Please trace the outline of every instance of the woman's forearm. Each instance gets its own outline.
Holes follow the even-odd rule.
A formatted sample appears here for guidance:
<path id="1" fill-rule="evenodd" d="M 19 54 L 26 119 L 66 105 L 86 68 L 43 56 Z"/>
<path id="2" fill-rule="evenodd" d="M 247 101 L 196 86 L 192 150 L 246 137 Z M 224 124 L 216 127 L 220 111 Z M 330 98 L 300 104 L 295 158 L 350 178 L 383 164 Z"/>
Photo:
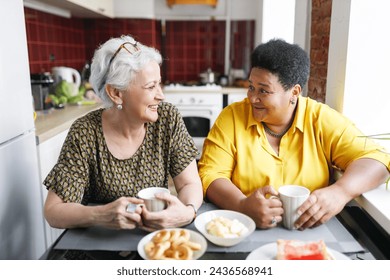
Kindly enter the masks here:
<path id="1" fill-rule="evenodd" d="M 375 188 L 384 183 L 390 175 L 390 174 L 386 166 L 382 163 L 376 160 L 367 158 L 364 158 L 353 161 L 348 167 L 338 181 L 333 184 L 343 188 L 344 193 L 350 200 L 362 194 L 363 193 Z"/>
<path id="2" fill-rule="evenodd" d="M 210 185 L 207 191 L 207 198 L 212 202 L 220 207 L 225 209 L 229 209 L 237 211 L 240 211 L 240 202 L 247 197 L 230 181 L 224 178 L 220 178 L 213 181 Z"/>
<path id="3" fill-rule="evenodd" d="M 78 203 L 63 203 L 61 199 L 55 194 L 49 191 L 48 195 L 49 197 L 45 205 L 44 213 L 47 221 L 51 227 L 58 228 L 65 228 L 86 227 L 94 225 L 93 218 L 95 215 L 92 213 L 96 212 L 97 208 L 89 207 L 83 205 Z"/>

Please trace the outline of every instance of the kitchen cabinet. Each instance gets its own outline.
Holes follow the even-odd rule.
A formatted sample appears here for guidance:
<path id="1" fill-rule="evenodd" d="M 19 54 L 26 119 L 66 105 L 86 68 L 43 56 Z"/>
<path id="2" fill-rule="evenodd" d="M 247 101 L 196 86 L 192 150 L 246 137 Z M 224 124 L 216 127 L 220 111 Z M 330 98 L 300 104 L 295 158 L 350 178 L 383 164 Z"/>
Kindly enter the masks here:
<path id="1" fill-rule="evenodd" d="M 140 6 L 141 1 L 118 0 L 113 0 L 114 12 L 114 17 L 119 18 L 153 18 L 165 20 L 169 19 L 174 20 L 203 19 L 213 17 L 214 19 L 227 20 L 255 20 L 259 18 L 261 10 L 259 0 L 219 0 L 216 6 L 211 5 L 209 4 L 215 2 L 208 0 L 204 2 L 210 5 L 199 4 L 201 5 L 194 5 L 195 1 L 191 1 L 186 4 L 182 1 L 176 5 L 169 6 L 166 0 L 143 0 Z"/>
<path id="2" fill-rule="evenodd" d="M 71 14 L 72 17 L 91 18 L 101 17 L 118 18 L 130 18 L 167 19 L 182 20 L 195 19 L 208 19 L 210 18 L 222 20 L 257 20 L 261 14 L 260 4 L 261 0 L 219 0 L 216 6 L 204 5 L 174 5 L 169 7 L 166 0 L 144 0 L 140 1 L 136 0 L 66 0 L 62 1 L 56 0 L 24 0 L 25 6 L 37 9 L 37 5 L 44 9 L 58 8 L 63 9 Z"/>
<path id="3" fill-rule="evenodd" d="M 105 17 L 114 18 L 114 0 L 24 0 L 24 6 L 27 7 L 62 16 L 67 17 L 92 18 L 96 18 Z"/>
<path id="4" fill-rule="evenodd" d="M 142 1 L 142 5 L 137 5 L 137 3 L 141 3 L 139 1 L 119 0 L 114 0 L 114 6 L 113 4 L 114 14 L 115 18 L 139 18 L 154 19 L 156 14 L 155 9 L 155 1 L 153 0 L 144 0 Z"/>
<path id="5" fill-rule="evenodd" d="M 154 0 L 155 10 L 155 18 L 160 19 L 183 20 L 195 19 L 196 20 L 209 19 L 224 20 L 228 21 L 233 20 L 257 20 L 261 15 L 260 5 L 261 1 L 257 0 L 219 0 L 217 5 L 215 7 L 208 5 L 174 5 L 170 8 L 165 0 Z M 122 0 L 114 0 L 118 2 Z"/>
<path id="6" fill-rule="evenodd" d="M 171 7 L 174 5 L 181 5 L 196 4 L 205 5 L 209 5 L 215 8 L 217 6 L 218 0 L 166 0 L 167 5 L 170 7 Z"/>
<path id="7" fill-rule="evenodd" d="M 61 149 L 71 125 L 76 119 L 88 113 L 101 107 L 101 104 L 96 104 L 94 105 L 82 105 L 84 106 L 67 105 L 64 109 L 56 110 L 50 110 L 46 112 L 39 111 L 35 124 L 35 133 L 37 141 L 37 149 L 39 166 L 39 170 L 42 193 L 42 197 L 43 203 L 46 199 L 47 193 L 46 187 L 42 183 L 50 171 L 56 163 L 60 153 Z M 46 220 L 45 223 L 46 245 L 48 249 L 63 231 L 62 229 L 57 229 L 50 227 Z"/>
<path id="8" fill-rule="evenodd" d="M 78 5 L 82 7 L 102 15 L 112 18 L 114 17 L 113 6 L 113 0 L 67 0 L 67 1 Z"/>
<path id="9" fill-rule="evenodd" d="M 61 148 L 68 132 L 68 129 L 67 129 L 37 146 L 39 163 L 40 171 L 40 181 L 42 182 L 56 163 L 61 150 Z M 46 244 L 48 249 L 53 243 L 61 234 L 64 231 L 61 229 L 57 229 L 50 227 L 48 223 L 45 221 Z M 42 183 L 42 198 L 44 203 L 46 199 L 47 193 L 46 187 Z"/>

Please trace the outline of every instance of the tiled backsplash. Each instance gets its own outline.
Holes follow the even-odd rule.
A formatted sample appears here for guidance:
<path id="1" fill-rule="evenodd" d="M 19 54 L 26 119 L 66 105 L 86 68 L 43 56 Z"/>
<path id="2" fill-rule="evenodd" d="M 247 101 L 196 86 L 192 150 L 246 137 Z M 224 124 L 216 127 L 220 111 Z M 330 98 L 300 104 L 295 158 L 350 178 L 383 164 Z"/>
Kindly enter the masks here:
<path id="1" fill-rule="evenodd" d="M 130 34 L 144 44 L 152 46 L 161 51 L 164 57 L 162 77 L 164 81 L 168 80 L 176 82 L 180 81 L 199 80 L 199 73 L 204 71 L 210 66 L 213 71 L 223 74 L 225 58 L 225 21 L 166 21 L 165 37 L 162 33 L 161 21 L 150 19 L 94 19 L 64 18 L 28 8 L 25 8 L 25 15 L 30 69 L 30 73 L 38 73 L 50 71 L 53 66 L 66 66 L 81 70 L 86 61 L 90 61 L 97 46 L 112 37 L 116 37 L 125 34 Z M 253 50 L 254 38 L 254 21 L 232 21 L 232 46 L 230 56 L 233 68 L 243 68 L 248 67 L 248 51 Z"/>
<path id="2" fill-rule="evenodd" d="M 79 69 L 83 66 L 86 60 L 86 43 L 87 39 L 85 34 L 84 25 L 84 21 L 80 19 L 68 19 L 34 10 L 25 7 L 25 16 L 27 37 L 30 69 L 30 73 L 38 73 L 48 71 L 53 67 L 63 65 L 73 67 Z"/>
<path id="3" fill-rule="evenodd" d="M 86 60 L 90 61 L 93 55 L 94 50 L 101 44 L 113 37 L 118 37 L 124 34 L 130 34 L 138 41 L 146 45 L 152 46 L 160 50 L 161 48 L 161 39 L 159 35 L 161 32 L 161 25 L 159 21 L 146 19 L 84 19 L 84 25 L 85 35 L 87 39 L 86 52 L 85 56 Z"/>
<path id="4" fill-rule="evenodd" d="M 165 48 L 166 68 L 164 69 L 171 80 L 180 81 L 199 80 L 199 74 L 210 68 L 215 72 L 223 73 L 224 69 L 225 29 L 225 21 L 169 21 L 166 25 L 166 39 Z"/>
<path id="5" fill-rule="evenodd" d="M 231 68 L 238 69 L 244 69 L 248 73 L 250 69 L 250 55 L 254 48 L 254 44 L 255 21 L 242 21 L 233 21 L 231 24 L 231 41 L 230 54 Z"/>

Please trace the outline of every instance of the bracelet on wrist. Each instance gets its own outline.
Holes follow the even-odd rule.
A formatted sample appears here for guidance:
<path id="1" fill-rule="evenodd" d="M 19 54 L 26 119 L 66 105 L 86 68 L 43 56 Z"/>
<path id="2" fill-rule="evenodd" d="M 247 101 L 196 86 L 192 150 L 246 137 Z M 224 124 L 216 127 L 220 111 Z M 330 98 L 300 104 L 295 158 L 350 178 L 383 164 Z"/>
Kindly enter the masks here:
<path id="1" fill-rule="evenodd" d="M 193 204 L 189 203 L 190 204 L 186 204 L 186 206 L 191 206 L 192 207 L 194 211 L 194 215 L 193 218 L 190 223 L 193 223 L 197 215 L 197 210 L 195 206 Z"/>

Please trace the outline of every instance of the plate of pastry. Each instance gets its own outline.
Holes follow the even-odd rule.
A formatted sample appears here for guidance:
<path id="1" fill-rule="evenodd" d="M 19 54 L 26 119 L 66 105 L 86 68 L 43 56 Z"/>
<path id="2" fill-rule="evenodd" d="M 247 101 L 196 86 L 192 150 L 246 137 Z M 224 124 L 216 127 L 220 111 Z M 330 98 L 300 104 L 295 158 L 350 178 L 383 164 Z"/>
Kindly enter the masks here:
<path id="1" fill-rule="evenodd" d="M 347 256 L 337 251 L 327 247 L 323 240 L 313 241 L 287 240 L 282 240 L 280 239 L 275 242 L 264 245 L 256 249 L 249 254 L 246 259 L 249 260 L 351 260 Z"/>
<path id="2" fill-rule="evenodd" d="M 141 239 L 137 248 L 139 255 L 146 260 L 195 260 L 201 257 L 205 252 L 207 248 L 207 240 L 199 233 L 191 230 L 180 228 L 171 228 L 169 229 L 164 229 L 152 232 Z"/>

